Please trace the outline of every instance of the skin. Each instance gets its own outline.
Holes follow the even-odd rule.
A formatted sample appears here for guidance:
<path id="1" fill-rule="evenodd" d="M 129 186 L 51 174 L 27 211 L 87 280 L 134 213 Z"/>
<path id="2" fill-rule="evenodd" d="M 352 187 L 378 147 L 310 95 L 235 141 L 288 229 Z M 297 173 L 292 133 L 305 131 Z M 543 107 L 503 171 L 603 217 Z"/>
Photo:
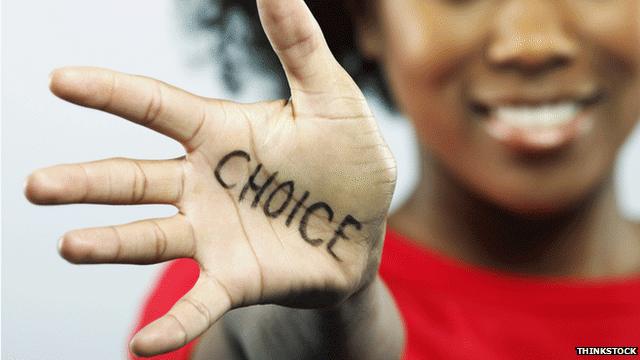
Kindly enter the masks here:
<path id="1" fill-rule="evenodd" d="M 60 165 L 36 171 L 26 180 L 26 198 L 37 204 L 93 203 L 126 205 L 143 204 L 171 204 L 179 211 L 171 218 L 142 220 L 136 223 L 70 231 L 59 240 L 60 255 L 74 263 L 118 263 L 151 264 L 188 256 L 200 264 L 200 276 L 195 286 L 164 315 L 134 335 L 129 348 L 137 355 L 148 356 L 177 349 L 203 333 L 230 310 L 257 304 L 275 304 L 315 310 L 303 336 L 312 338 L 320 325 L 326 330 L 326 336 L 293 357 L 308 358 L 308 354 L 331 353 L 340 358 L 398 358 L 403 336 L 399 314 L 377 275 L 388 210 L 396 179 L 395 163 L 360 89 L 333 57 L 315 20 L 302 0 L 261 0 L 257 3 L 264 29 L 286 72 L 292 95 L 290 99 L 249 104 L 200 97 L 152 79 L 95 68 L 62 68 L 51 73 L 50 88 L 55 95 L 73 103 L 110 112 L 175 139 L 184 146 L 185 156 L 178 159 L 155 161 L 111 159 L 81 164 Z M 269 198 L 276 204 L 287 202 L 286 191 L 275 191 L 278 184 L 295 182 L 292 204 L 308 193 L 307 203 L 288 225 L 286 215 L 268 216 L 279 207 L 269 208 Z M 378 349 L 368 346 L 369 342 L 389 345 Z M 227 154 L 243 154 L 224 162 Z"/>
<path id="2" fill-rule="evenodd" d="M 640 233 L 637 225 L 623 218 L 615 203 L 612 170 L 618 151 L 636 124 L 640 114 L 637 98 L 640 93 L 640 6 L 636 0 L 585 1 L 581 0 L 530 1 L 526 0 L 480 0 L 457 3 L 453 1 L 378 0 L 372 17 L 360 18 L 359 45 L 365 55 L 381 63 L 398 105 L 415 126 L 422 149 L 421 180 L 410 200 L 389 219 L 389 225 L 424 245 L 468 262 L 503 270 L 535 274 L 592 277 L 637 274 L 640 270 Z M 469 109 L 472 101 L 482 97 L 540 94 L 561 92 L 578 93 L 584 89 L 599 89 L 605 97 L 594 106 L 595 116 L 594 126 L 588 133 L 566 147 L 543 154 L 524 155 L 516 154 L 493 139 L 482 129 L 483 117 Z"/>
<path id="3" fill-rule="evenodd" d="M 245 105 L 198 97 L 154 80 L 91 68 L 61 69 L 52 74 L 51 89 L 59 97 L 78 104 L 111 112 L 174 138 L 185 146 L 185 158 L 156 162 L 120 159 L 84 164 L 62 165 L 34 172 L 27 181 L 26 196 L 35 203 L 175 204 L 177 216 L 106 228 L 76 230 L 64 235 L 59 245 L 62 256 L 75 263 L 154 263 L 180 257 L 193 257 L 201 266 L 201 275 L 195 287 L 164 316 L 138 332 L 130 346 L 136 354 L 151 355 L 175 349 L 209 329 L 196 352 L 196 358 L 243 358 L 232 344 L 244 344 L 244 353 L 285 358 L 398 358 L 404 338 L 396 307 L 376 274 L 387 219 L 386 215 L 395 183 L 395 163 L 381 137 L 360 90 L 332 57 L 303 1 L 295 0 L 262 0 L 258 2 L 262 24 L 285 69 L 292 92 L 291 100 Z M 637 275 L 640 265 L 639 227 L 621 217 L 615 205 L 611 176 L 615 156 L 640 115 L 636 99 L 640 89 L 640 7 L 636 0 L 485 0 L 470 1 L 378 0 L 373 18 L 359 18 L 359 41 L 363 53 L 382 63 L 398 105 L 413 122 L 423 149 L 422 180 L 411 200 L 389 219 L 390 225 L 422 244 L 469 262 L 514 272 L 592 277 Z M 514 156 L 483 134 L 477 114 L 469 111 L 470 99 L 484 92 L 523 92 L 532 86 L 550 91 L 559 86 L 596 86 L 607 95 L 597 107 L 595 128 L 566 149 L 540 157 Z M 363 225 L 362 231 L 347 230 L 348 239 L 334 248 L 339 260 L 323 247 L 309 244 L 281 218 L 269 218 L 249 201 L 240 199 L 239 190 L 259 161 L 264 167 L 260 185 L 276 170 L 283 181 L 291 180 L 339 213 L 334 221 L 318 217 L 308 228 L 326 244 L 345 215 L 354 215 Z M 255 162 L 237 162 L 223 173 L 225 181 L 241 184 L 232 189 L 223 187 L 212 171 L 227 153 L 243 149 Z M 231 309 L 266 303 L 324 309 L 257 311 L 248 308 L 217 321 Z M 251 335 L 252 327 L 265 332 Z M 256 342 L 267 333 L 269 341 Z"/>
<path id="4" fill-rule="evenodd" d="M 395 0 L 377 0 L 373 12 L 357 18 L 360 50 L 367 56 L 381 63 L 396 101 L 415 127 L 422 149 L 421 180 L 407 203 L 389 217 L 389 225 L 424 246 L 469 263 L 512 273 L 590 278 L 635 276 L 640 272 L 640 226 L 622 217 L 616 204 L 612 176 L 612 166 L 621 145 L 637 122 L 638 110 L 640 48 L 639 7 L 635 0 L 621 1 L 470 1 L 456 6 L 453 1 Z M 517 156 L 490 138 L 480 127 L 478 116 L 468 111 L 470 92 L 502 91 L 506 94 L 531 91 L 532 86 L 550 93 L 562 90 L 576 92 L 588 87 L 601 87 L 607 96 L 596 108 L 596 123 L 591 132 L 568 147 L 538 156 Z M 229 347 L 218 331 L 212 330 L 202 339 L 195 359 L 203 359 Z M 251 324 L 252 319 L 274 316 L 269 323 L 278 323 L 279 316 L 254 310 L 237 315 L 229 324 L 230 328 Z M 260 350 L 268 355 L 268 347 Z"/>

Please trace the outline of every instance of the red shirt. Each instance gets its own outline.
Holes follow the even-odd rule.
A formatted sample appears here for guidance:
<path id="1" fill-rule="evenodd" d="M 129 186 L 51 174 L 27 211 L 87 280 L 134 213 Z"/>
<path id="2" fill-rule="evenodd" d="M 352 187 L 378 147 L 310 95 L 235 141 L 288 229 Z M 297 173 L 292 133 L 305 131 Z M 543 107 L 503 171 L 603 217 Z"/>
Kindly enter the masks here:
<path id="1" fill-rule="evenodd" d="M 415 245 L 412 241 L 389 229 L 386 236 L 380 272 L 395 298 L 404 319 L 407 332 L 407 342 L 403 359 L 545 359 L 634 358 L 627 356 L 576 356 L 576 347 L 640 347 L 640 277 L 602 281 L 583 281 L 572 279 L 529 277 L 496 272 L 468 265 Z M 194 285 L 198 275 L 198 265 L 192 260 L 175 260 L 166 268 L 146 302 L 135 331 L 162 315 Z M 196 340 L 180 350 L 152 358 L 156 360 L 188 360 Z"/>

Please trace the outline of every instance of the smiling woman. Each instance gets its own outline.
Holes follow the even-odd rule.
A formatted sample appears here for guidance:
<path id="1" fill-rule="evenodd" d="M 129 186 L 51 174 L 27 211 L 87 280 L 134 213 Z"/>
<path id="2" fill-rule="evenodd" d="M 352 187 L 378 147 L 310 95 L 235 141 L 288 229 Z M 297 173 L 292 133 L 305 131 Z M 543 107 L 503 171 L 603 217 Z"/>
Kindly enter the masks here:
<path id="1" fill-rule="evenodd" d="M 638 32 L 637 5 L 633 2 L 603 1 L 562 1 L 557 4 L 531 4 L 527 2 L 486 0 L 476 1 L 404 1 L 399 4 L 383 1 L 367 2 L 349 1 L 307 1 L 316 16 L 334 55 L 358 82 L 379 92 L 392 108 L 400 109 L 413 123 L 425 146 L 436 152 L 445 165 L 480 196 L 490 197 L 493 202 L 521 201 L 507 206 L 543 212 L 549 207 L 565 207 L 577 202 L 586 189 L 601 181 L 606 167 L 613 162 L 618 150 L 635 125 L 638 112 L 637 103 Z M 278 63 L 259 24 L 253 1 L 203 1 L 195 1 L 188 12 L 190 21 L 219 32 L 220 37 L 229 40 L 219 42 L 212 54 L 225 65 L 227 83 L 233 88 L 242 84 L 236 74 L 243 72 L 242 65 L 233 62 L 230 53 L 242 49 L 257 67 L 273 75 L 285 95 L 287 91 Z M 537 184 L 552 182 L 558 191 L 548 194 L 543 186 L 534 198 L 525 194 L 534 178 Z M 245 32 L 245 36 L 234 36 L 238 17 Z M 544 167 L 534 166 L 531 157 L 548 159 Z M 509 162 L 520 157 L 513 165 L 530 163 L 514 173 Z M 571 186 L 559 186 L 569 175 Z M 556 172 L 548 168 L 555 163 Z"/>
<path id="2" fill-rule="evenodd" d="M 622 215 L 616 205 L 612 170 L 618 152 L 640 117 L 640 6 L 637 0 L 433 0 L 392 0 L 329 2 L 292 0 L 208 1 L 220 11 L 202 23 L 224 32 L 230 15 L 242 13 L 251 36 L 246 51 L 257 51 L 257 60 L 276 68 L 269 56 L 272 47 L 283 70 L 290 99 L 245 104 L 199 97 L 154 80 L 93 68 L 64 68 L 53 73 L 51 91 L 65 100 L 110 112 L 174 138 L 184 146 L 186 155 L 179 159 L 148 163 L 135 160 L 115 160 L 50 168 L 34 172 L 26 186 L 27 195 L 34 203 L 170 203 L 178 209 L 176 216 L 116 226 L 73 231 L 62 237 L 60 253 L 72 262 L 146 263 L 188 257 L 172 263 L 150 297 L 129 349 L 138 356 L 161 355 L 156 359 L 302 359 L 346 358 L 365 359 L 523 359 L 572 358 L 582 346 L 638 346 L 640 335 L 635 329 L 640 318 L 640 227 Z M 353 77 L 390 94 L 387 100 L 412 121 L 421 147 L 421 179 L 412 196 L 397 212 L 387 215 L 396 180 L 395 162 Z"/>
<path id="3" fill-rule="evenodd" d="M 332 52 L 358 82 L 381 93 L 388 106 L 404 113 L 414 123 L 422 151 L 422 180 L 407 203 L 390 216 L 380 274 L 391 289 L 404 318 L 408 339 L 403 356 L 408 359 L 441 358 L 534 358 L 570 357 L 578 344 L 635 344 L 639 339 L 630 328 L 640 313 L 640 233 L 637 225 L 622 217 L 615 202 L 612 173 L 615 157 L 640 115 L 637 98 L 640 93 L 640 7 L 636 1 L 447 1 L 379 0 L 362 3 L 358 1 L 307 2 L 320 23 Z M 199 1 L 203 8 L 219 10 L 195 12 L 198 23 L 228 36 L 230 13 L 240 14 L 251 40 L 236 44 L 283 83 L 259 25 L 253 1 Z M 256 345 L 254 337 L 241 329 L 254 319 L 264 317 L 265 329 L 278 329 L 278 323 L 295 322 L 286 310 L 272 309 L 264 313 L 255 309 L 227 318 L 225 328 L 212 329 L 200 344 L 197 359 L 227 347 L 214 339 L 224 334 L 251 358 L 278 353 L 271 347 L 285 347 L 286 340 L 267 339 Z M 564 312 L 580 307 L 567 323 L 571 328 L 559 325 L 554 314 Z M 625 319 L 624 324 L 613 325 L 608 312 L 623 305 L 627 310 L 615 314 Z M 241 70 L 228 63 L 228 85 L 237 86 L 233 74 Z M 619 292 L 626 294 L 600 303 L 601 294 Z M 223 54 L 234 42 L 221 42 L 215 54 Z M 503 340 L 500 344 L 490 342 L 487 334 Z M 457 311 L 447 310 L 445 304 L 456 304 Z M 463 342 L 468 346 L 454 349 L 450 345 Z M 291 339 L 298 337 L 284 331 L 281 336 Z M 167 277 L 180 269 L 167 270 Z M 502 311 L 493 310 L 500 303 Z"/>

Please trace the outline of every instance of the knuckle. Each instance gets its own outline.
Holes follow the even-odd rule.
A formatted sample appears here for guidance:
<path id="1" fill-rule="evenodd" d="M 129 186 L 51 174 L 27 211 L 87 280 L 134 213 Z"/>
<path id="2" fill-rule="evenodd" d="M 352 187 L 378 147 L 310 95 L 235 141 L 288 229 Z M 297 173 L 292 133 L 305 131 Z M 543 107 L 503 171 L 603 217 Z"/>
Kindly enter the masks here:
<path id="1" fill-rule="evenodd" d="M 151 93 L 145 113 L 142 118 L 142 124 L 146 126 L 150 125 L 153 122 L 159 117 L 163 110 L 164 104 L 164 97 L 161 86 L 157 82 L 153 81 L 153 89 Z"/>
<path id="2" fill-rule="evenodd" d="M 201 276 L 205 277 L 216 290 L 216 291 L 221 293 L 224 297 L 227 302 L 227 307 L 230 308 L 236 304 L 237 304 L 229 288 L 222 282 L 212 273 L 209 270 L 203 269 L 201 273 Z"/>
<path id="3" fill-rule="evenodd" d="M 114 235 L 115 239 L 115 243 L 113 253 L 112 260 L 117 262 L 121 260 L 123 255 L 123 238 L 118 227 L 116 226 L 110 226 L 109 228 L 111 229 Z"/>
<path id="4" fill-rule="evenodd" d="M 202 143 L 201 139 L 204 132 L 205 126 L 208 121 L 209 114 L 208 113 L 208 109 L 204 101 L 201 106 L 201 114 L 196 126 L 190 135 L 186 139 L 184 142 L 189 149 L 193 150 L 199 147 Z"/>
<path id="5" fill-rule="evenodd" d="M 179 300 L 187 304 L 194 309 L 198 313 L 201 315 L 207 325 L 211 324 L 212 318 L 211 314 L 208 308 L 205 304 L 198 300 L 194 298 L 185 297 L 185 298 Z"/>
<path id="6" fill-rule="evenodd" d="M 178 316 L 173 313 L 170 312 L 165 315 L 166 318 L 171 319 L 177 324 L 179 329 L 182 334 L 182 343 L 181 347 L 187 344 L 188 340 L 187 328 L 185 326 L 184 322 Z"/>
<path id="7" fill-rule="evenodd" d="M 86 165 L 84 164 L 79 164 L 78 166 L 83 180 L 82 181 L 83 186 L 79 188 L 84 189 L 78 201 L 80 203 L 84 202 L 88 199 L 91 192 L 91 177 L 89 173 L 90 172 Z"/>
<path id="8" fill-rule="evenodd" d="M 136 161 L 132 161 L 131 164 L 133 168 L 133 177 L 132 190 L 131 196 L 133 204 L 138 204 L 142 203 L 145 199 L 148 186 L 148 178 L 145 171 L 141 165 L 141 164 Z"/>
<path id="9" fill-rule="evenodd" d="M 159 260 L 163 259 L 164 255 L 166 252 L 168 244 L 168 240 L 166 234 L 162 228 L 157 221 L 153 220 L 152 219 L 151 224 L 153 225 L 155 236 L 154 235 L 155 241 L 155 259 Z"/>

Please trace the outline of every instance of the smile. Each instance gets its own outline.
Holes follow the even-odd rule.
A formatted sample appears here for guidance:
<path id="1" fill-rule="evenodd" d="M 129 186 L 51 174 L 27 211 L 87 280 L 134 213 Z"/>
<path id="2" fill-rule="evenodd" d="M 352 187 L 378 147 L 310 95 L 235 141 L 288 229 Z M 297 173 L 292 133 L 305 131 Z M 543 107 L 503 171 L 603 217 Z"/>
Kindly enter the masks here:
<path id="1" fill-rule="evenodd" d="M 548 129 L 565 125 L 575 119 L 583 107 L 578 102 L 565 102 L 557 104 L 547 104 L 539 106 L 503 106 L 496 108 L 493 112 L 493 116 L 503 123 L 514 128 L 525 129 Z"/>
<path id="2" fill-rule="evenodd" d="M 538 154 L 563 148 L 572 143 L 585 134 L 592 128 L 594 119 L 592 105 L 598 103 L 602 97 L 599 93 L 589 97 L 577 100 L 565 99 L 557 101 L 529 101 L 518 99 L 496 103 L 491 106 L 480 104 L 474 106 L 475 112 L 482 115 L 485 120 L 482 125 L 491 138 L 514 152 L 525 154 Z"/>

